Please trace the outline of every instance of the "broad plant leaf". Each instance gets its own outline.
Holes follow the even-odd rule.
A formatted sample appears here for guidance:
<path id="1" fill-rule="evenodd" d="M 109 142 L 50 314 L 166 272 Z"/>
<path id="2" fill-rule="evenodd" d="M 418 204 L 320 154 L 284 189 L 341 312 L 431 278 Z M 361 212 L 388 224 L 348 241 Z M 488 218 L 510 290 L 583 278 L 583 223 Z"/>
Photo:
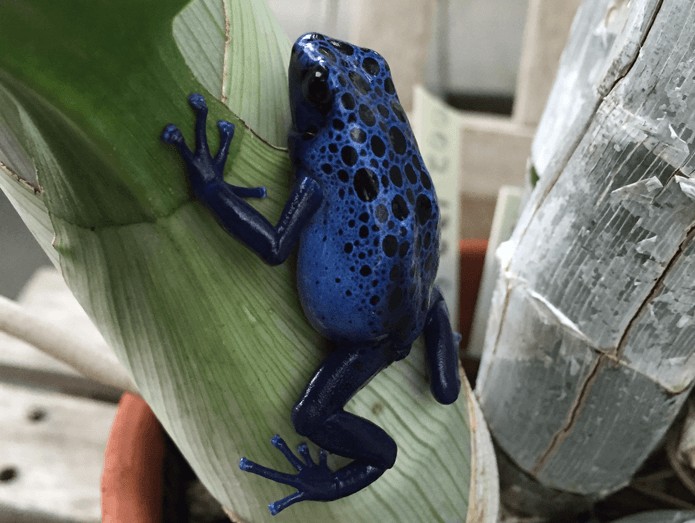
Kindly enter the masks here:
<path id="1" fill-rule="evenodd" d="M 33 159 L 48 154 L 48 163 L 53 160 L 47 145 L 44 141 L 28 115 L 9 92 L 0 85 L 0 187 L 18 212 L 29 229 L 54 265 L 58 266 L 58 255 L 51 245 L 54 234 L 49 215 L 42 198 L 42 192 L 38 183 L 36 169 Z M 59 166 L 53 161 L 53 168 L 59 172 Z"/>
<path id="2" fill-rule="evenodd" d="M 268 441 L 277 432 L 294 445 L 300 441 L 290 425 L 290 411 L 328 347 L 306 322 L 296 295 L 293 262 L 271 269 L 222 231 L 211 216 L 189 196 L 183 169 L 172 149 L 158 140 L 163 124 L 175 121 L 190 138 L 194 118 L 185 100 L 189 92 L 203 92 L 210 106 L 209 136 L 215 137 L 214 119 L 225 118 L 237 125 L 226 176 L 240 186 L 267 186 L 269 197 L 254 203 L 271 221 L 278 217 L 292 182 L 286 152 L 274 146 L 283 143 L 287 119 L 286 74 L 289 46 L 261 0 L 185 1 L 25 0 L 0 3 L 0 185 L 134 378 L 142 394 L 201 479 L 223 506 L 246 521 L 271 521 L 265 504 L 290 493 L 290 489 L 239 471 L 238 460 L 243 455 L 271 467 L 287 470 L 286 462 Z M 417 343 L 410 357 L 383 372 L 347 406 L 385 428 L 396 440 L 400 450 L 395 468 L 359 494 L 331 503 L 300 503 L 281 514 L 282 521 L 465 521 L 469 507 L 469 489 L 474 489 L 467 393 L 454 406 L 440 407 L 429 395 L 422 346 Z"/>
<path id="3" fill-rule="evenodd" d="M 270 143 L 281 147 L 285 147 L 287 130 L 290 126 L 289 107 L 285 77 L 281 73 L 285 73 L 291 44 L 279 28 L 275 19 L 267 9 L 259 9 L 254 2 L 230 0 L 202 0 L 192 2 L 174 19 L 173 34 L 187 64 L 204 87 L 224 103 L 243 120 L 256 133 Z"/>

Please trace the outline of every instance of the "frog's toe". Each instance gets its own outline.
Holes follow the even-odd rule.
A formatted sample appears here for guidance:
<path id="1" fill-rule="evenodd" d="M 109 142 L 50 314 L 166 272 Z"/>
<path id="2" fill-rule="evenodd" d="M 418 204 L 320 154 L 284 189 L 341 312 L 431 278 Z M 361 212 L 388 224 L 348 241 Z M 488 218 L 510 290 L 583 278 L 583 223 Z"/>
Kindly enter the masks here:
<path id="1" fill-rule="evenodd" d="M 239 463 L 239 467 L 242 471 L 251 473 L 276 482 L 292 486 L 296 484 L 295 476 L 274 470 L 254 462 L 242 456 Z"/>
<path id="2" fill-rule="evenodd" d="M 320 449 L 319 456 L 319 461 L 318 463 L 319 467 L 323 468 L 327 468 L 328 467 L 327 462 L 328 452 L 324 449 Z"/>
<path id="3" fill-rule="evenodd" d="M 235 128 L 234 124 L 228 121 L 224 120 L 219 120 L 217 123 L 218 128 L 222 136 L 226 139 L 228 138 L 230 141 L 233 136 Z"/>
<path id="4" fill-rule="evenodd" d="M 223 171 L 227 158 L 231 142 L 233 138 L 235 127 L 231 122 L 224 120 L 219 120 L 217 124 L 220 135 L 220 147 L 214 160 L 217 169 L 221 172 Z"/>
<path id="5" fill-rule="evenodd" d="M 297 450 L 299 454 L 304 460 L 304 462 L 308 465 L 314 465 L 313 461 L 311 457 L 308 445 L 306 443 L 302 443 L 298 445 Z"/>
<path id="6" fill-rule="evenodd" d="M 242 187 L 230 185 L 232 192 L 237 196 L 241 198 L 256 198 L 261 199 L 267 197 L 267 192 L 265 187 Z"/>
<path id="7" fill-rule="evenodd" d="M 298 491 L 277 501 L 271 503 L 267 506 L 271 514 L 271 515 L 275 516 L 281 511 L 293 504 L 303 500 L 305 496 L 302 492 Z"/>
<path id="8" fill-rule="evenodd" d="M 188 98 L 189 103 L 191 107 L 197 111 L 207 111 L 207 104 L 202 94 L 196 93 L 192 93 Z"/>
<path id="9" fill-rule="evenodd" d="M 176 144 L 183 143 L 184 139 L 180 130 L 173 124 L 168 124 L 163 130 L 161 135 L 161 139 L 165 142 L 171 144 Z"/>
<path id="10" fill-rule="evenodd" d="M 178 150 L 181 156 L 187 163 L 192 161 L 193 156 L 186 144 L 183 136 L 180 130 L 174 124 L 168 124 L 161 133 L 161 138 L 164 142 L 175 146 Z"/>
<path id="11" fill-rule="evenodd" d="M 285 457 L 288 461 L 297 471 L 301 471 L 305 464 L 298 458 L 294 454 L 286 443 L 279 435 L 275 435 L 271 440 L 271 444 L 279 450 Z"/>

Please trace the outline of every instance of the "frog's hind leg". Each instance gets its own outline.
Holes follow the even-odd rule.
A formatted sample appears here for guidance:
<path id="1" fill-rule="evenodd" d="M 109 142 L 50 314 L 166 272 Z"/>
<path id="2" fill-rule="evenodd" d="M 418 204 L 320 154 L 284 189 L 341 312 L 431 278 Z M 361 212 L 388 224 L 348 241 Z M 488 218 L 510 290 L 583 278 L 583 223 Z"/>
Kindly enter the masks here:
<path id="1" fill-rule="evenodd" d="M 333 453 L 372 465 L 383 470 L 393 467 L 396 457 L 396 444 L 385 431 L 372 422 L 343 410 L 347 402 L 379 372 L 391 364 L 396 357 L 389 341 L 359 348 L 339 349 L 332 352 L 319 368 L 302 396 L 293 409 L 292 420 L 295 428 L 299 434 L 307 437 L 319 446 Z"/>
<path id="2" fill-rule="evenodd" d="M 459 352 L 458 348 L 460 336 L 453 332 L 446 303 L 439 289 L 435 287 L 432 294 L 431 306 L 428 312 L 424 330 L 425 341 L 430 378 L 430 387 L 433 395 L 437 401 L 443 404 L 451 404 L 457 399 L 461 385 L 460 375 Z"/>
<path id="3" fill-rule="evenodd" d="M 292 420 L 298 433 L 307 437 L 321 448 L 342 456 L 353 459 L 351 463 L 336 471 L 328 469 L 323 449 L 317 464 L 313 462 L 305 445 L 300 445 L 298 450 L 301 458 L 294 455 L 278 435 L 271 442 L 278 448 L 298 474 L 289 474 L 270 469 L 244 458 L 240 461 L 240 468 L 276 482 L 296 487 L 296 492 L 268 506 L 273 515 L 298 501 L 309 500 L 331 501 L 350 495 L 371 484 L 395 463 L 397 451 L 396 444 L 386 432 L 370 421 L 344 411 L 344 407 L 353 395 L 375 375 L 396 359 L 389 342 L 364 347 L 336 350 L 326 359 L 315 374 L 300 400 L 293 409 Z"/>

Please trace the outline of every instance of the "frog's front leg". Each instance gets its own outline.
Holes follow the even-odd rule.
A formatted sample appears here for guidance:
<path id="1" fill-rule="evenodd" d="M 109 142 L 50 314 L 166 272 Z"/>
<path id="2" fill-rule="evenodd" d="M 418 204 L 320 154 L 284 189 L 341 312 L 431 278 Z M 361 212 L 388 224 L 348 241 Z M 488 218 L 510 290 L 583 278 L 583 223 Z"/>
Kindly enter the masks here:
<path id="1" fill-rule="evenodd" d="M 243 198 L 265 196 L 265 188 L 243 188 L 226 183 L 222 177 L 234 130 L 233 124 L 222 120 L 217 122 L 221 140 L 219 149 L 214 158 L 210 153 L 207 140 L 206 123 L 208 109 L 203 97 L 197 93 L 189 96 L 189 103 L 196 113 L 195 138 L 195 150 L 191 151 L 187 146 L 180 130 L 172 124 L 167 125 L 162 134 L 162 140 L 175 146 L 186 165 L 191 187 L 196 198 L 210 210 L 224 229 L 254 251 L 266 262 L 273 265 L 281 263 L 288 257 L 302 230 L 322 202 L 322 193 L 317 183 L 311 178 L 299 176 L 298 181 L 285 206 L 277 226 L 273 226 L 259 212 L 246 202 Z"/>
<path id="2" fill-rule="evenodd" d="M 240 468 L 276 482 L 292 486 L 297 489 L 294 493 L 269 505 L 270 512 L 275 514 L 294 503 L 305 500 L 330 501 L 350 495 L 371 484 L 395 463 L 397 449 L 395 442 L 385 431 L 370 421 L 345 411 L 344 406 L 370 379 L 396 359 L 390 343 L 385 341 L 369 345 L 339 349 L 331 353 L 315 374 L 300 400 L 293 409 L 292 420 L 297 432 L 308 438 L 322 448 L 336 454 L 353 459 L 351 463 L 336 471 L 331 471 L 328 467 L 323 452 L 317 464 L 312 461 L 305 445 L 300 445 L 299 452 L 304 460 L 298 459 L 277 435 L 272 441 L 296 470 L 297 474 L 288 474 L 264 467 L 242 457 Z"/>

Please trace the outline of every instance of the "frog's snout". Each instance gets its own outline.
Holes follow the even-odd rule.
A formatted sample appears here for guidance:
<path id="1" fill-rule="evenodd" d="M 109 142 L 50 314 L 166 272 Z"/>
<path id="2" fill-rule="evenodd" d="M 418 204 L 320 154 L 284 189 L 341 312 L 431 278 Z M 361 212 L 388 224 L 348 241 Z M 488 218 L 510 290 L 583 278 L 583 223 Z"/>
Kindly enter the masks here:
<path id="1" fill-rule="evenodd" d="M 309 32 L 311 33 L 306 33 L 299 37 L 294 44 L 292 50 L 292 55 L 296 56 L 302 52 L 311 42 L 324 40 L 327 38 L 323 35 L 315 32 Z"/>

